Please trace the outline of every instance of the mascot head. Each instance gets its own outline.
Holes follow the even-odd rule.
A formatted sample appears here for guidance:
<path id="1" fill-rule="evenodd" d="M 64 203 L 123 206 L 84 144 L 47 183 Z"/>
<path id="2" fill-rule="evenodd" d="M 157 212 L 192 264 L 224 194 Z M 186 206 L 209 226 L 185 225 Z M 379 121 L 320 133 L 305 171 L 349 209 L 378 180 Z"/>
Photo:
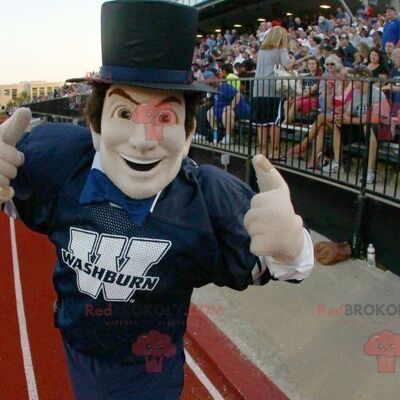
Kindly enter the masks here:
<path id="1" fill-rule="evenodd" d="M 94 90 L 87 101 L 86 114 L 90 125 L 95 149 L 99 152 L 102 169 L 111 181 L 126 195 L 135 199 L 149 198 L 164 189 L 178 174 L 183 159 L 187 156 L 195 127 L 195 115 L 201 93 L 214 91 L 206 85 L 192 82 L 191 67 L 198 25 L 198 13 L 195 8 L 165 1 L 143 0 L 117 0 L 104 3 L 102 7 L 102 66 L 98 77 L 87 79 L 70 79 L 75 82 L 85 80 L 92 84 Z"/>

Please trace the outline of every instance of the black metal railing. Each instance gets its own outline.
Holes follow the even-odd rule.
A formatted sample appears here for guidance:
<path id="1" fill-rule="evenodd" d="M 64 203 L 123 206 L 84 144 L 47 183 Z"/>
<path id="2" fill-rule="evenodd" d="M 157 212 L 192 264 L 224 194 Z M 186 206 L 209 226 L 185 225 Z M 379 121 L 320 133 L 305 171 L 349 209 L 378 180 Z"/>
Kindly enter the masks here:
<path id="1" fill-rule="evenodd" d="M 295 77 L 262 79 L 246 78 L 235 80 L 212 82 L 220 91 L 217 95 L 204 95 L 201 99 L 197 116 L 197 127 L 193 140 L 193 145 L 231 154 L 250 160 L 254 154 L 261 152 L 270 157 L 277 166 L 305 174 L 356 190 L 363 196 L 371 194 L 400 204 L 399 181 L 400 151 L 400 81 L 365 78 L 356 79 L 344 76 L 330 77 L 299 76 Z M 86 95 L 40 102 L 29 105 L 35 116 L 45 117 L 50 121 L 76 121 L 83 124 L 82 112 Z"/>
<path id="2" fill-rule="evenodd" d="M 352 78 L 343 75 L 334 77 L 302 77 L 274 78 L 258 80 L 249 78 L 215 82 L 221 94 L 203 97 L 197 119 L 197 128 L 193 144 L 232 154 L 249 159 L 256 153 L 261 152 L 270 157 L 277 165 L 355 189 L 364 195 L 373 194 L 400 203 L 399 188 L 400 153 L 399 148 L 400 122 L 400 81 L 369 78 Z"/>

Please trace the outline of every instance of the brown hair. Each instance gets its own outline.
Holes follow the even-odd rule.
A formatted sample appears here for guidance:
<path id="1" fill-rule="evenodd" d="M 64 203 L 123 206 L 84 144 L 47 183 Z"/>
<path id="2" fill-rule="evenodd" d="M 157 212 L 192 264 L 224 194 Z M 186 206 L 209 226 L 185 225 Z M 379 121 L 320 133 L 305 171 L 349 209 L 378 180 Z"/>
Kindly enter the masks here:
<path id="1" fill-rule="evenodd" d="M 316 62 L 317 65 L 316 76 L 320 76 L 324 73 L 323 72 L 320 61 L 314 56 L 312 56 L 307 59 L 307 66 L 309 61 L 313 61 Z"/>
<path id="2" fill-rule="evenodd" d="M 370 57 L 369 56 L 370 47 L 364 42 L 360 42 L 358 46 L 358 49 L 362 57 L 366 58 Z"/>
<path id="3" fill-rule="evenodd" d="M 99 84 L 94 84 L 92 88 L 92 92 L 86 100 L 84 114 L 88 124 L 92 125 L 94 132 L 101 133 L 101 120 L 103 105 L 107 90 L 112 85 L 101 83 Z M 199 107 L 201 94 L 196 92 L 184 92 L 186 108 L 185 124 L 186 138 L 195 129 L 195 120 L 198 107 Z"/>

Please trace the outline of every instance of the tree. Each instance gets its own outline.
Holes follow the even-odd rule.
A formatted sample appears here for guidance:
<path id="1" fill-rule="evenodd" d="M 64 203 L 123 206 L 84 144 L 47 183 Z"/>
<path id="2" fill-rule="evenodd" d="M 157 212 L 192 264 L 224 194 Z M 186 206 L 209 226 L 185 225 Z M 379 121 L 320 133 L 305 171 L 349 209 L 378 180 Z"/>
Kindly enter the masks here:
<path id="1" fill-rule="evenodd" d="M 27 91 L 22 91 L 20 95 L 15 100 L 15 105 L 19 106 L 25 104 L 27 104 L 31 101 L 30 96 Z"/>

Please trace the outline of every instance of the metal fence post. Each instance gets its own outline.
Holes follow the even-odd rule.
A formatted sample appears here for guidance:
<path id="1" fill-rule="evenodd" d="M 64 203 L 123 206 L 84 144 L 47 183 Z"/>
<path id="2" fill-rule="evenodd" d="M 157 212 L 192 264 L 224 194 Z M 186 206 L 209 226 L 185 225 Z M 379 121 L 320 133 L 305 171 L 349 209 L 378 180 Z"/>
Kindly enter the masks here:
<path id="1" fill-rule="evenodd" d="M 356 213 L 352 238 L 352 256 L 358 259 L 361 255 L 362 243 L 363 240 L 362 235 L 362 229 L 364 221 L 364 214 L 366 199 L 366 191 L 369 154 L 370 150 L 370 138 L 372 133 L 371 118 L 371 114 L 373 85 L 374 84 L 369 78 L 368 83 L 367 108 L 366 119 L 367 117 L 366 126 L 366 136 L 365 134 L 366 142 L 363 158 L 363 168 L 360 192 L 357 201 Z M 363 110 L 361 110 L 361 119 L 363 114 Z M 362 94 L 361 96 L 361 104 L 362 102 Z"/>
<path id="2" fill-rule="evenodd" d="M 250 112 L 249 121 L 249 134 L 247 140 L 246 168 L 245 175 L 246 183 L 256 192 L 258 188 L 254 169 L 252 165 L 252 146 L 254 141 L 256 147 L 257 145 L 257 126 L 256 131 L 255 139 L 253 141 L 253 114 L 254 113 Z M 254 91 L 254 84 L 258 85 L 257 84 L 257 79 L 250 81 L 250 110 L 253 110 L 254 104 L 254 99 L 253 95 Z"/>

